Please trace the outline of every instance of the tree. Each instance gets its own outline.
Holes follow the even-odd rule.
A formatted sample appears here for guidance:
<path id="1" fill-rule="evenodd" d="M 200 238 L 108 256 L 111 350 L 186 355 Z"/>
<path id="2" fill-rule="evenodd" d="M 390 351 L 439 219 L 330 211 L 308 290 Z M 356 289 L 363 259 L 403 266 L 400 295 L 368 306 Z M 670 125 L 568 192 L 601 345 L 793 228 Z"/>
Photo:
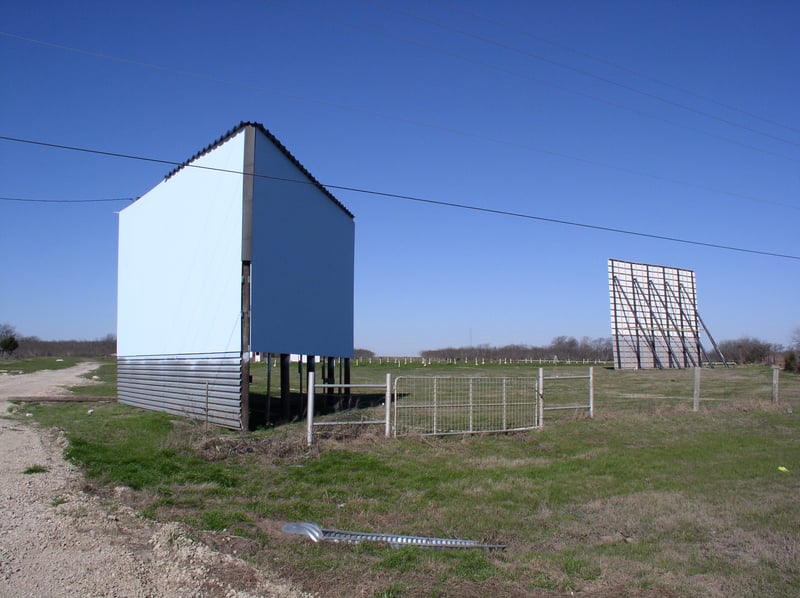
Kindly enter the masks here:
<path id="1" fill-rule="evenodd" d="M 793 331 L 792 338 L 792 347 L 795 351 L 800 352 L 800 326 Z"/>
<path id="2" fill-rule="evenodd" d="M 8 355 L 10 357 L 19 346 L 16 336 L 16 332 L 13 327 L 8 324 L 0 324 L 0 356 L 4 356 Z"/>
<path id="3" fill-rule="evenodd" d="M 746 337 L 737 339 L 724 341 L 718 344 L 723 355 L 739 364 L 766 363 L 773 351 L 772 345 L 758 339 Z"/>

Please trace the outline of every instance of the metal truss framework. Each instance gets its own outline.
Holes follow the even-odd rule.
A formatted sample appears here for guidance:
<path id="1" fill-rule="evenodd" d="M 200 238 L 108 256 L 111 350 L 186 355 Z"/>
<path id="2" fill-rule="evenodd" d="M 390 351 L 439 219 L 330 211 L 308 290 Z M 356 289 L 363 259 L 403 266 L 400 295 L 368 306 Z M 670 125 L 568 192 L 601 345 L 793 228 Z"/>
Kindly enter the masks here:
<path id="1" fill-rule="evenodd" d="M 703 360 L 712 364 L 700 340 L 700 326 L 704 330 L 722 361 L 727 365 L 697 309 L 696 279 L 694 271 L 671 267 L 645 264 L 609 259 L 608 266 L 614 361 L 616 369 L 680 368 L 699 367 Z"/>

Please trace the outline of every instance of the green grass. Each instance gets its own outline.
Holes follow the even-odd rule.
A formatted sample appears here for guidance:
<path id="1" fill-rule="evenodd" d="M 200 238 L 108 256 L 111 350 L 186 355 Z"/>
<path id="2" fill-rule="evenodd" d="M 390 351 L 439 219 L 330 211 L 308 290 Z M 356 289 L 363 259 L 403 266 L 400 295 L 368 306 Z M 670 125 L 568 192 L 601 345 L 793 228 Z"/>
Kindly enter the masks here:
<path id="1" fill-rule="evenodd" d="M 117 363 L 115 359 L 103 358 L 95 360 L 101 364 L 99 368 L 87 373 L 83 377 L 95 382 L 90 385 L 79 385 L 70 388 L 70 391 L 79 396 L 94 397 L 116 397 L 117 393 Z"/>
<path id="2" fill-rule="evenodd" d="M 186 521 L 197 530 L 224 530 L 248 538 L 255 547 L 243 556 L 292 578 L 306 590 L 336 596 L 350 596 L 353 588 L 374 596 L 528 595 L 579 592 L 591 595 L 796 595 L 800 584 L 800 514 L 795 506 L 800 484 L 800 413 L 786 402 L 774 406 L 762 390 L 765 368 L 728 370 L 731 379 L 703 370 L 706 393 L 719 398 L 691 413 L 692 380 L 680 372 L 649 372 L 634 376 L 601 368 L 596 371 L 597 419 L 590 420 L 580 413 L 552 419 L 543 430 L 503 436 L 386 439 L 366 431 L 347 440 L 322 439 L 311 451 L 304 447 L 304 424 L 247 434 L 205 433 L 201 426 L 161 414 L 140 411 L 117 404 L 98 404 L 91 417 L 78 405 L 30 405 L 30 410 L 41 424 L 63 426 L 70 442 L 67 457 L 83 467 L 95 486 L 129 485 L 134 506 L 151 518 Z M 508 545 L 505 551 L 392 549 L 374 545 L 354 546 L 318 544 L 279 532 L 283 522 L 301 520 L 337 529 L 472 539 Z M 790 395 L 795 380 L 782 378 L 783 388 Z M 362 378 L 374 381 L 381 373 L 371 369 Z"/>
<path id="3" fill-rule="evenodd" d="M 68 424 L 67 431 L 68 447 L 64 453 L 68 459 L 83 466 L 88 477 L 105 484 L 122 484 L 134 489 L 153 488 L 167 490 L 172 487 L 195 484 L 206 484 L 212 487 L 232 488 L 239 484 L 239 473 L 221 463 L 211 463 L 192 452 L 190 447 L 169 442 L 174 425 L 166 414 L 140 411 L 116 403 L 95 405 L 93 415 L 88 414 L 85 405 L 77 404 L 46 405 L 31 403 L 27 409 L 45 426 Z"/>
<path id="4" fill-rule="evenodd" d="M 45 466 L 37 464 L 26 468 L 23 472 L 25 474 L 29 474 L 44 473 L 48 471 L 48 468 Z"/>
<path id="5" fill-rule="evenodd" d="M 7 372 L 13 374 L 25 374 L 43 370 L 53 370 L 69 368 L 79 363 L 87 360 L 87 358 L 75 357 L 66 357 L 62 358 L 54 357 L 40 357 L 36 358 L 0 360 L 0 372 Z"/>

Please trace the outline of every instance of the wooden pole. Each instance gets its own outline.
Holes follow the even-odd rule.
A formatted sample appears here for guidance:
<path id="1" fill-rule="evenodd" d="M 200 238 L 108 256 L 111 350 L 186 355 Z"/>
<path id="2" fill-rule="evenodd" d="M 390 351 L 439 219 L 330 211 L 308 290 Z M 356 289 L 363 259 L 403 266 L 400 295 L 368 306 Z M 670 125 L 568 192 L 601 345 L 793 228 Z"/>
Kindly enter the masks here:
<path id="1" fill-rule="evenodd" d="M 280 377 L 281 401 L 283 416 L 285 421 L 291 421 L 290 392 L 290 355 L 285 353 L 280 353 Z"/>

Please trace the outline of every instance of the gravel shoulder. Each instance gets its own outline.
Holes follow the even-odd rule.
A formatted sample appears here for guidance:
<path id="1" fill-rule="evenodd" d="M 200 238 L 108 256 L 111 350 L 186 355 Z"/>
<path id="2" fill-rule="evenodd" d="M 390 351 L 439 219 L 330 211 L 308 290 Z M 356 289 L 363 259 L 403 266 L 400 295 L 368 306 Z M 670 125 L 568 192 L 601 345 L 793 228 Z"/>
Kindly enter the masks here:
<path id="1" fill-rule="evenodd" d="M 44 397 L 69 395 L 64 387 L 88 382 L 79 376 L 97 368 L 97 364 L 84 363 L 68 369 L 13 376 L 0 376 L 0 551 L 0 596 L 182 596 L 235 597 L 258 596 L 291 597 L 308 595 L 230 555 L 218 552 L 191 538 L 190 530 L 177 523 L 163 524 L 140 518 L 120 501 L 105 501 L 84 491 L 84 480 L 80 471 L 63 459 L 64 439 L 56 431 L 42 430 L 24 418 L 24 406 L 11 403 L 7 397 Z M 24 473 L 32 468 L 39 473 Z"/>

